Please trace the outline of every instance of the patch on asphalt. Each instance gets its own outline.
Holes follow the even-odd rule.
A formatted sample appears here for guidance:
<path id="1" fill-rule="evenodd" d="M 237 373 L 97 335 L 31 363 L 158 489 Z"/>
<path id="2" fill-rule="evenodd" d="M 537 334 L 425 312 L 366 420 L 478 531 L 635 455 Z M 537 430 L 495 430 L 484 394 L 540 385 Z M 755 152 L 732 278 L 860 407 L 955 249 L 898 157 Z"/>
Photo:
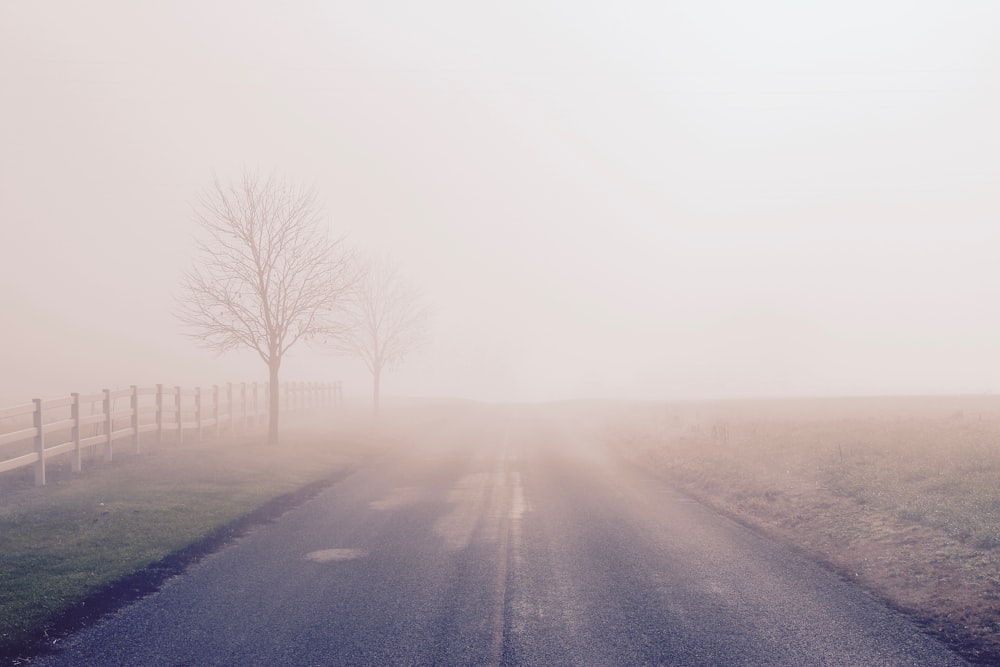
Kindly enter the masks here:
<path id="1" fill-rule="evenodd" d="M 449 492 L 447 499 L 451 508 L 449 512 L 435 520 L 434 531 L 443 538 L 450 549 L 457 550 L 467 547 L 482 517 L 485 513 L 492 488 L 502 485 L 503 470 L 495 472 L 480 472 L 468 474 L 457 481 Z M 495 527 L 496 522 L 489 524 Z"/>
<path id="2" fill-rule="evenodd" d="M 350 560 L 364 557 L 368 555 L 367 550 L 346 548 L 335 548 L 331 549 L 319 550 L 306 554 L 305 559 L 322 563 L 336 561 Z"/>
<path id="3" fill-rule="evenodd" d="M 390 510 L 412 504 L 416 501 L 419 495 L 419 489 L 415 487 L 398 487 L 391 492 L 388 496 L 380 500 L 370 502 L 369 504 L 372 509 L 381 510 Z"/>

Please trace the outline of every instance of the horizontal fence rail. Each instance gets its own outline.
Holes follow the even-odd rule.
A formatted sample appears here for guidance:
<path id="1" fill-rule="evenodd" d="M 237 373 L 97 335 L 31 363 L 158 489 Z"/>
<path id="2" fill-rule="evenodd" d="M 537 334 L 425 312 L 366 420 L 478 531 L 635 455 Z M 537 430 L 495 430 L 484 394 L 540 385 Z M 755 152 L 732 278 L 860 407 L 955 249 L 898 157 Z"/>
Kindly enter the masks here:
<path id="1" fill-rule="evenodd" d="M 139 454 L 141 433 L 155 433 L 156 444 L 162 444 L 170 432 L 175 443 L 182 443 L 188 435 L 201 442 L 207 432 L 217 438 L 223 431 L 236 432 L 263 427 L 267 423 L 270 389 L 268 383 L 230 383 L 206 388 L 166 387 L 162 385 L 103 391 L 92 394 L 72 393 L 69 397 L 46 400 L 37 398 L 27 404 L 0 409 L 0 473 L 34 464 L 36 485 L 46 484 L 46 461 L 63 454 L 72 454 L 72 471 L 80 472 L 84 450 L 100 453 L 104 461 L 112 461 L 113 443 L 127 438 L 133 451 Z M 282 412 L 337 406 L 343 403 L 342 385 L 337 383 L 286 383 L 278 387 L 279 405 Z"/>

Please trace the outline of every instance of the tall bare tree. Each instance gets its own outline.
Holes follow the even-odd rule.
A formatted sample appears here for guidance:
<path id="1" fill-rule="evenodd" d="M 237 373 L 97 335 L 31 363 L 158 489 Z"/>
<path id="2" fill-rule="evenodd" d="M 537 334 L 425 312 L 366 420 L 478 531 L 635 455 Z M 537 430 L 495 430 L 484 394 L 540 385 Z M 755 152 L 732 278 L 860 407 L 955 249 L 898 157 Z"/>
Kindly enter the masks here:
<path id="1" fill-rule="evenodd" d="M 369 260 L 364 264 L 349 303 L 349 317 L 346 330 L 335 342 L 341 350 L 361 359 L 373 376 L 373 413 L 377 418 L 380 408 L 381 380 L 383 371 L 395 369 L 426 340 L 429 309 L 421 302 L 421 293 L 404 281 L 391 260 Z"/>
<path id="2" fill-rule="evenodd" d="M 279 372 L 284 354 L 298 342 L 340 334 L 343 324 L 337 317 L 341 305 L 355 286 L 354 264 L 342 238 L 331 239 L 320 223 L 320 213 L 314 190 L 297 188 L 272 174 L 266 177 L 246 171 L 240 180 L 224 185 L 218 179 L 197 198 L 193 214 L 203 233 L 198 243 L 195 264 L 184 276 L 177 315 L 197 342 L 219 353 L 241 348 L 253 349 L 268 367 L 270 385 L 268 442 L 277 444 L 279 417 Z"/>

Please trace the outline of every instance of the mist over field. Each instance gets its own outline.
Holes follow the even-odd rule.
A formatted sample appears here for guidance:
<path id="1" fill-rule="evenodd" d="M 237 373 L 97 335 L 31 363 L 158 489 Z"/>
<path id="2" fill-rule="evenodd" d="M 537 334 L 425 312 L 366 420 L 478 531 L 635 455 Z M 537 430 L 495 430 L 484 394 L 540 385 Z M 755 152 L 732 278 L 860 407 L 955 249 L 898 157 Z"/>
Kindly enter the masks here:
<path id="1" fill-rule="evenodd" d="M 1000 5 L 985 0 L 956 3 L 884 0 L 819 5 L 776 1 L 607 5 L 514 3 L 493 7 L 454 2 L 3 3 L 0 14 L 0 404 L 119 386 L 266 381 L 266 369 L 252 353 L 215 356 L 184 337 L 175 313 L 182 275 L 191 267 L 197 230 L 191 207 L 204 187 L 258 169 L 314 188 L 329 231 L 368 253 L 391 255 L 433 309 L 426 344 L 382 383 L 386 395 L 525 401 L 591 397 L 668 399 L 881 394 L 981 394 L 1000 387 L 1000 280 L 997 269 L 1000 114 Z M 371 379 L 361 362 L 325 349 L 297 346 L 282 365 L 283 380 L 343 381 L 347 395 L 367 396 Z"/>

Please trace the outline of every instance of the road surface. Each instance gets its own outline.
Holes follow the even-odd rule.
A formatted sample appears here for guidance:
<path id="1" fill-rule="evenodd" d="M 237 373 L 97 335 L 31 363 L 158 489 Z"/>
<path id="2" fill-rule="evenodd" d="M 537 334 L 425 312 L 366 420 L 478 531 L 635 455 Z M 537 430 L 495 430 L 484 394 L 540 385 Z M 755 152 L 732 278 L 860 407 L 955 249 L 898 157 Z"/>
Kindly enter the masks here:
<path id="1" fill-rule="evenodd" d="M 961 665 L 965 663 L 900 616 L 798 554 L 702 507 L 651 475 L 609 455 L 566 424 L 530 408 L 471 406 L 454 416 L 414 430 L 393 449 L 276 522 L 257 529 L 168 582 L 162 589 L 62 642 L 61 652 L 37 659 L 40 665 L 133 665 L 177 667 L 184 665 L 877 665 Z"/>

